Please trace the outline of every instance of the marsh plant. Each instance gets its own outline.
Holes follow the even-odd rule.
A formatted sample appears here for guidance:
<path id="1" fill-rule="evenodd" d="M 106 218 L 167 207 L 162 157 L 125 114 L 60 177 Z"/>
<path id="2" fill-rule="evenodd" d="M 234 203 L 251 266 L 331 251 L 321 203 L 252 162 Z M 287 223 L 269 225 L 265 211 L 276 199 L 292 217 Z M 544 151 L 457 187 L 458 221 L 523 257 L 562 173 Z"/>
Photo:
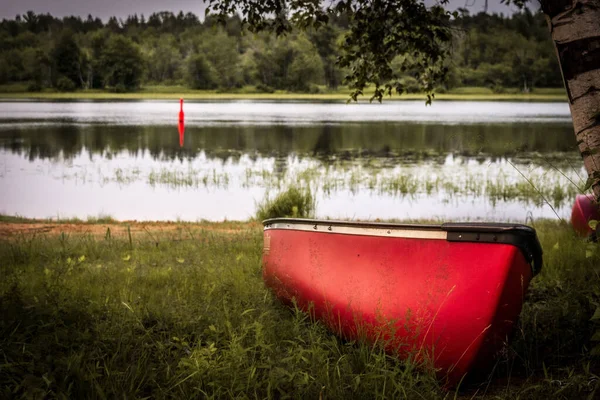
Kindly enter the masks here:
<path id="1" fill-rule="evenodd" d="M 196 188 L 201 186 L 206 187 L 226 188 L 229 184 L 229 174 L 226 172 L 217 172 L 216 169 L 208 170 L 200 170 L 189 167 L 187 170 L 174 170 L 164 167 L 157 171 L 153 170 L 148 174 L 147 183 L 153 187 L 162 185 L 174 189 L 182 187 L 194 187 Z"/>
<path id="2" fill-rule="evenodd" d="M 326 205 L 348 195 L 362 197 L 369 196 L 382 203 L 392 200 L 407 204 L 424 199 L 433 200 L 438 203 L 448 203 L 457 201 L 487 203 L 492 211 L 507 203 L 518 204 L 537 211 L 550 206 L 555 208 L 560 216 L 565 217 L 575 197 L 586 183 L 582 180 L 583 170 L 575 168 L 568 160 L 562 162 L 554 157 L 542 160 L 531 156 L 524 163 L 522 159 L 484 156 L 476 157 L 453 154 L 441 154 L 435 157 L 424 159 L 372 157 L 334 157 L 321 159 L 308 155 L 291 155 L 286 158 L 241 156 L 237 161 L 229 155 L 221 162 L 191 160 L 185 159 L 177 162 L 124 165 L 117 162 L 113 165 L 91 168 L 63 168 L 53 172 L 52 167 L 48 167 L 51 174 L 62 180 L 90 186 L 99 181 L 103 185 L 114 185 L 115 190 L 131 190 L 127 186 L 145 187 L 148 193 L 177 191 L 186 196 L 196 196 L 199 191 L 212 193 L 227 190 L 237 193 L 238 198 L 250 199 L 244 218 L 252 211 L 252 199 L 258 193 L 274 194 L 285 191 L 290 186 L 310 187 L 314 198 Z M 216 218 L 227 210 L 218 209 L 215 215 L 202 215 L 201 218 Z M 289 211 L 284 215 L 302 215 L 300 207 L 296 214 Z M 448 217 L 455 217 L 449 212 Z"/>
<path id="3" fill-rule="evenodd" d="M 292 186 L 280 193 L 273 199 L 266 198 L 258 205 L 257 209 L 256 218 L 260 221 L 272 218 L 280 218 L 284 217 L 299 218 L 306 218 L 313 217 L 315 212 L 315 200 L 309 187 L 298 187 Z"/>
<path id="4" fill-rule="evenodd" d="M 310 186 L 315 194 L 321 194 L 325 197 L 335 196 L 346 190 L 354 194 L 365 191 L 380 197 L 412 198 L 423 195 L 433 196 L 446 201 L 461 196 L 487 199 L 493 205 L 500 201 L 515 201 L 527 204 L 540 205 L 547 202 L 556 207 L 567 206 L 581 189 L 578 184 L 581 180 L 579 172 L 571 169 L 531 168 L 512 165 L 506 160 L 484 168 L 473 167 L 471 160 L 457 158 L 441 165 L 426 163 L 397 166 L 384 165 L 373 159 L 366 165 L 349 162 L 338 162 L 328 165 L 317 162 L 291 162 L 288 169 L 281 173 L 274 171 L 272 166 L 267 167 L 253 166 L 241 171 L 233 169 L 218 172 L 215 168 L 170 168 L 152 169 L 146 177 L 137 169 L 132 170 L 116 169 L 114 181 L 122 185 L 145 179 L 151 187 L 163 186 L 173 189 L 186 188 L 217 188 L 240 187 L 244 189 L 263 188 L 269 191 L 285 191 L 287 187 L 295 185 Z"/>

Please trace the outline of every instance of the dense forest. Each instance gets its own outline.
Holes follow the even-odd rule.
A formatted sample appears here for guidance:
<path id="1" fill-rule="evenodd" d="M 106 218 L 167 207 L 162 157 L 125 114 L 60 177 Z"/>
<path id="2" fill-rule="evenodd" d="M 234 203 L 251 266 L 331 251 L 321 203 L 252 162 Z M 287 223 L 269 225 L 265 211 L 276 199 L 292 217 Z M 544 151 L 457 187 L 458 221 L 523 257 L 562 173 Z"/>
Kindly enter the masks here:
<path id="1" fill-rule="evenodd" d="M 62 91 L 81 89 L 106 89 L 119 92 L 132 91 L 146 85 L 183 85 L 196 89 L 214 89 L 226 92 L 249 86 L 258 92 L 281 90 L 301 92 L 318 92 L 324 88 L 335 89 L 344 83 L 345 71 L 336 65 L 340 45 L 348 25 L 344 16 L 334 18 L 323 28 L 279 37 L 269 34 L 251 34 L 244 29 L 239 18 L 231 18 L 224 27 L 209 16 L 202 22 L 194 13 L 155 12 L 148 17 L 133 15 L 123 20 L 112 17 L 106 22 L 92 16 L 56 18 L 48 14 L 36 14 L 30 11 L 13 19 L 0 21 L 0 84 L 21 84 L 32 92 L 50 88 Z M 450 70 L 449 79 L 437 92 L 467 86 L 489 87 L 497 93 L 513 87 L 526 92 L 536 88 L 562 86 L 561 76 L 544 18 L 527 10 L 510 16 L 484 14 L 470 15 L 467 9 L 461 9 L 459 16 L 452 21 L 454 35 L 451 58 L 446 61 Z M 401 71 L 399 59 L 392 66 L 408 92 L 419 91 L 419 85 L 409 71 Z"/>

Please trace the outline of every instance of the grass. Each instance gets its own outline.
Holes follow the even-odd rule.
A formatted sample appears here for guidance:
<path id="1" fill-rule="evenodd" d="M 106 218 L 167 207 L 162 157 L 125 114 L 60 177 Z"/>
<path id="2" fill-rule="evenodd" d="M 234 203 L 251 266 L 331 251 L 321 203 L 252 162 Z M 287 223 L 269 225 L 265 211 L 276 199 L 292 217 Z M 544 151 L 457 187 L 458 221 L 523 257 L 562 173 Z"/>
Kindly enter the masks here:
<path id="1" fill-rule="evenodd" d="M 450 94 L 457 94 L 478 95 L 494 95 L 494 94 L 493 90 L 487 87 L 458 87 L 460 88 L 456 88 L 449 91 Z"/>
<path id="2" fill-rule="evenodd" d="M 24 224 L 47 223 L 70 224 L 113 224 L 118 222 L 112 216 L 104 214 L 100 214 L 97 216 L 89 216 L 85 219 L 76 218 L 49 218 L 33 219 L 15 215 L 13 216 L 0 214 L 0 223 L 20 223 Z"/>
<path id="3" fill-rule="evenodd" d="M 256 218 L 260 221 L 272 218 L 284 217 L 301 218 L 306 218 L 314 216 L 315 208 L 315 200 L 308 186 L 306 189 L 293 186 L 280 193 L 273 199 L 265 198 L 263 202 L 259 204 L 257 208 Z"/>
<path id="4" fill-rule="evenodd" d="M 507 384 L 503 391 L 507 398 L 518 398 L 519 391 L 535 391 L 520 398 L 595 398 L 600 392 L 600 360 L 597 356 L 597 342 L 591 340 L 593 335 L 599 336 L 600 326 L 590 319 L 600 308 L 600 249 L 598 245 L 589 243 L 575 236 L 568 224 L 551 221 L 539 221 L 533 225 L 537 229 L 544 252 L 544 268 L 541 274 L 533 280 L 521 316 L 520 325 L 504 360 L 499 361 L 496 372 Z M 512 377 L 518 382 L 525 377 L 525 382 L 515 387 L 509 384 Z"/>
<path id="5" fill-rule="evenodd" d="M 406 365 L 366 346 L 354 346 L 330 336 L 321 325 L 311 323 L 303 313 L 282 307 L 264 288 L 260 274 L 261 239 L 260 230 L 232 236 L 192 230 L 174 236 L 159 238 L 158 248 L 153 240 L 136 242 L 131 246 L 128 241 L 97 241 L 85 236 L 25 240 L 1 247 L 10 266 L 2 271 L 6 279 L 1 291 L 3 368 L 0 380 L 2 396 L 135 397 L 238 397 L 317 397 L 322 393 L 335 397 L 381 392 L 418 394 L 423 388 L 435 394 L 438 390 L 432 377 L 418 374 L 406 376 Z"/>
<path id="6" fill-rule="evenodd" d="M 344 87 L 333 90 L 322 87 L 320 93 L 296 93 L 284 91 L 276 91 L 272 93 L 257 93 L 253 87 L 245 87 L 229 93 L 225 93 L 215 90 L 194 90 L 184 86 L 146 86 L 135 92 L 127 93 L 117 93 L 101 90 L 81 90 L 73 92 L 59 92 L 49 89 L 39 92 L 27 92 L 24 85 L 13 84 L 9 85 L 0 85 L 0 98 L 9 99 L 68 100 L 169 100 L 183 98 L 190 100 L 285 100 L 348 101 L 350 90 Z M 491 101 L 495 100 L 508 101 L 566 101 L 565 89 L 537 89 L 531 93 L 526 94 L 511 90 L 500 94 L 491 92 L 488 88 L 457 88 L 448 93 L 442 93 L 436 94 L 436 99 L 443 100 L 464 100 Z M 419 93 L 388 97 L 385 99 L 398 100 L 425 100 L 426 96 Z M 361 101 L 368 101 L 370 97 L 368 88 L 366 94 Z"/>
<path id="7" fill-rule="evenodd" d="M 21 237 L 0 242 L 0 314 L 0 398 L 143 398 L 232 398 L 406 398 L 411 399 L 452 398 L 593 399 L 600 392 L 599 359 L 592 356 L 595 322 L 590 320 L 600 301 L 600 252 L 597 245 L 591 245 L 573 235 L 569 226 L 553 221 L 539 221 L 534 223 L 545 251 L 545 268 L 532 282 L 516 334 L 488 380 L 447 393 L 427 371 L 383 353 L 379 348 L 338 339 L 298 310 L 282 306 L 263 285 L 261 271 L 262 234 L 259 224 L 233 233 L 220 233 L 203 224 L 187 224 L 168 234 L 99 239 L 88 235 L 61 234 L 52 236 Z"/>
<path id="8" fill-rule="evenodd" d="M 500 94 L 511 95 L 526 95 L 530 94 L 539 95 L 544 95 L 565 96 L 565 92 L 564 88 L 537 88 L 533 89 L 528 93 L 523 93 L 521 88 L 512 87 L 502 88 L 500 92 L 496 92 L 492 89 L 488 87 L 458 87 L 448 91 L 449 94 L 483 95 L 496 95 Z"/>

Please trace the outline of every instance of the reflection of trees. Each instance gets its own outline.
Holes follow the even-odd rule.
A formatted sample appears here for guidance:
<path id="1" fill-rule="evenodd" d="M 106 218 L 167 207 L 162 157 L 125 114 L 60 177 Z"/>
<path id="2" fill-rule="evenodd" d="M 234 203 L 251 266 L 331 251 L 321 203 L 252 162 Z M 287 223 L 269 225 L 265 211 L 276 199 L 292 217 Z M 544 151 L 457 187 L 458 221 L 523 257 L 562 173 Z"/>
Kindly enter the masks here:
<path id="1" fill-rule="evenodd" d="M 324 125 L 322 130 L 318 137 L 317 141 L 313 149 L 313 155 L 329 156 L 333 154 L 335 151 L 333 147 L 331 125 Z"/>
<path id="2" fill-rule="evenodd" d="M 575 152 L 576 148 L 568 125 L 554 124 L 441 125 L 406 123 L 349 123 L 334 125 L 328 124 L 309 126 L 265 126 L 187 127 L 185 148 L 179 148 L 178 133 L 175 126 L 107 126 L 101 125 L 85 126 L 71 125 L 27 127 L 0 131 L 0 148 L 22 155 L 31 160 L 40 159 L 73 158 L 86 150 L 101 157 L 110 157 L 119 152 L 125 152 L 132 158 L 140 157 L 147 152 L 156 160 L 194 159 L 202 152 L 210 159 L 232 160 L 236 162 L 242 155 L 286 157 L 290 154 L 305 155 L 328 158 L 334 156 L 346 159 L 374 156 L 389 158 L 402 157 L 424 158 L 452 153 L 470 156 L 485 155 L 496 157 L 526 153 L 560 153 Z"/>

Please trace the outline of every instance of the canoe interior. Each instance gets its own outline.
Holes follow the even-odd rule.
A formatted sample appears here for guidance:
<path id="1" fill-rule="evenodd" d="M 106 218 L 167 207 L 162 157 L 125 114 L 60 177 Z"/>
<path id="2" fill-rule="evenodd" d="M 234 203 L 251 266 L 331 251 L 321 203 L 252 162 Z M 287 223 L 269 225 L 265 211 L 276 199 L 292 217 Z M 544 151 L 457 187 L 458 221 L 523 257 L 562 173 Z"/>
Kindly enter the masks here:
<path id="1" fill-rule="evenodd" d="M 504 345 L 520 313 L 524 296 L 531 279 L 541 268 L 541 250 L 534 229 L 521 225 L 499 224 L 466 224 L 416 225 L 357 223 L 296 219 L 273 219 L 264 222 L 263 276 L 266 284 L 282 302 L 289 303 L 293 300 L 302 308 L 321 320 L 335 333 L 349 339 L 362 339 L 383 344 L 387 350 L 403 357 L 412 355 L 434 367 L 448 385 L 456 384 L 472 368 L 484 368 Z"/>

